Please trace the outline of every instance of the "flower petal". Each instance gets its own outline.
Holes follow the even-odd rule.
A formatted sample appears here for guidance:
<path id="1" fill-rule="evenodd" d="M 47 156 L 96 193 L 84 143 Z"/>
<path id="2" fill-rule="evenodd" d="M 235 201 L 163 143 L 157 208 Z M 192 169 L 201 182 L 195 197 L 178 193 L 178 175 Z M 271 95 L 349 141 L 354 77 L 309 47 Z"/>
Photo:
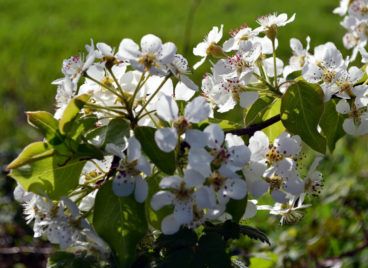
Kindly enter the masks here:
<path id="1" fill-rule="evenodd" d="M 175 233 L 179 230 L 180 226 L 181 225 L 177 222 L 172 214 L 170 214 L 163 219 L 161 223 L 161 229 L 163 233 L 163 234 L 167 235 L 171 235 Z"/>
<path id="2" fill-rule="evenodd" d="M 165 191 L 160 191 L 153 195 L 153 196 L 151 200 L 151 207 L 156 211 L 167 205 L 172 204 L 174 197 L 174 196 L 171 192 Z"/>
<path id="3" fill-rule="evenodd" d="M 167 122 L 171 122 L 178 118 L 179 109 L 178 108 L 177 104 L 172 96 L 167 96 L 169 95 L 162 94 L 160 98 L 158 100 L 156 104 L 157 115 Z"/>
<path id="4" fill-rule="evenodd" d="M 124 176 L 119 172 L 115 177 L 112 184 L 113 192 L 118 196 L 127 196 L 131 194 L 133 192 L 134 188 L 135 181 L 135 177 L 129 176 Z"/>
<path id="5" fill-rule="evenodd" d="M 141 40 L 141 44 L 142 52 L 147 53 L 156 53 L 160 51 L 162 46 L 162 42 L 160 38 L 152 34 L 148 34 L 144 36 L 143 36 Z"/>
<path id="6" fill-rule="evenodd" d="M 204 97 L 199 96 L 194 99 L 190 102 L 188 103 L 185 109 L 185 117 L 189 122 L 196 123 L 200 122 L 207 119 L 209 117 L 211 110 L 210 105 L 209 105 Z"/>
<path id="7" fill-rule="evenodd" d="M 134 194 L 135 196 L 135 200 L 139 203 L 140 203 L 144 202 L 147 197 L 148 193 L 148 185 L 147 181 L 140 176 L 139 175 L 136 179 L 135 184 L 135 190 Z"/>
<path id="8" fill-rule="evenodd" d="M 166 152 L 170 152 L 174 150 L 177 144 L 178 138 L 177 132 L 176 129 L 172 128 L 162 128 L 156 130 L 154 138 L 157 145 L 162 151 Z"/>

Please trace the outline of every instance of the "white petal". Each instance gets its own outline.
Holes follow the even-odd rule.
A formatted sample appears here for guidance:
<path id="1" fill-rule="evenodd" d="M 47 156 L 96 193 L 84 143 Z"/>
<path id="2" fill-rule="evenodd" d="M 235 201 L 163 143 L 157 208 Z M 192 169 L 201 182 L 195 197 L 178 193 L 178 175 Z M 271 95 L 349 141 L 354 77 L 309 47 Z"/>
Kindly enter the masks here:
<path id="1" fill-rule="evenodd" d="M 140 203 L 144 202 L 147 197 L 148 193 L 148 185 L 147 181 L 140 176 L 139 175 L 136 179 L 135 184 L 135 191 L 134 196 L 135 194 L 135 200 L 139 203 Z"/>
<path id="2" fill-rule="evenodd" d="M 141 156 L 138 160 L 138 162 L 136 166 L 137 169 L 143 172 L 148 176 L 150 176 L 152 173 L 151 167 L 149 162 L 147 158 L 145 156 Z"/>
<path id="3" fill-rule="evenodd" d="M 225 191 L 226 195 L 233 199 L 239 200 L 244 198 L 246 196 L 247 190 L 247 186 L 244 180 L 235 178 L 236 179 L 228 179 L 225 184 Z"/>
<path id="4" fill-rule="evenodd" d="M 184 181 L 178 176 L 167 176 L 169 177 L 165 177 L 160 181 L 159 186 L 164 189 L 170 188 L 177 189 L 181 186 L 179 185 Z"/>
<path id="5" fill-rule="evenodd" d="M 251 155 L 251 153 L 247 146 L 243 145 L 239 146 L 233 146 L 229 148 L 228 147 L 228 152 L 229 152 L 231 156 L 230 159 L 230 164 L 233 166 L 238 167 L 238 169 L 241 169 L 245 164 L 249 162 Z"/>
<path id="6" fill-rule="evenodd" d="M 336 111 L 341 114 L 348 114 L 350 111 L 350 106 L 348 102 L 346 101 L 348 100 L 343 99 L 339 101 L 336 106 Z"/>
<path id="7" fill-rule="evenodd" d="M 148 34 L 144 36 L 143 36 L 141 40 L 141 47 L 143 52 L 148 53 L 154 53 L 158 52 L 161 48 L 162 47 L 162 43 L 161 39 L 156 36 L 152 34 Z"/>
<path id="8" fill-rule="evenodd" d="M 162 118 L 164 120 L 168 122 L 171 122 L 178 118 L 179 109 L 178 108 L 177 104 L 172 96 L 170 96 L 163 94 L 158 100 L 156 104 L 156 108 L 158 116 Z"/>
<path id="9" fill-rule="evenodd" d="M 167 205 L 172 204 L 174 197 L 174 196 L 171 192 L 163 191 L 159 191 L 152 197 L 151 202 L 151 207 L 156 211 Z"/>
<path id="10" fill-rule="evenodd" d="M 254 217 L 256 215 L 257 211 L 257 207 L 253 200 L 248 200 L 247 203 L 246 209 L 244 214 L 242 218 L 244 219 L 248 219 Z"/>
<path id="11" fill-rule="evenodd" d="M 289 133 L 283 132 L 282 134 L 275 139 L 274 144 L 277 148 L 277 151 L 282 154 L 288 157 L 293 156 L 295 156 L 299 154 L 301 150 L 301 141 L 300 137 L 296 135 L 291 137 Z"/>
<path id="12" fill-rule="evenodd" d="M 163 219 L 161 223 L 161 229 L 163 233 L 163 234 L 167 235 L 171 235 L 177 232 L 180 228 L 180 224 L 177 222 L 172 214 L 170 214 Z"/>
<path id="13" fill-rule="evenodd" d="M 209 105 L 204 97 L 199 96 L 194 99 L 190 102 L 188 103 L 185 109 L 185 117 L 189 122 L 196 123 L 200 122 L 204 120 L 208 119 L 211 110 L 210 105 Z"/>
<path id="14" fill-rule="evenodd" d="M 132 137 L 128 139 L 128 143 L 127 156 L 128 162 L 133 162 L 131 161 L 137 160 L 140 158 L 141 154 L 141 146 L 139 142 L 135 137 Z"/>
<path id="15" fill-rule="evenodd" d="M 201 148 L 191 148 L 189 152 L 188 161 L 189 159 L 189 167 L 187 168 L 191 168 L 196 170 L 201 173 L 204 177 L 208 177 L 211 173 L 211 169 L 210 165 L 213 159 L 213 158 L 205 149 Z"/>
<path id="16" fill-rule="evenodd" d="M 204 56 L 201 60 L 194 64 L 193 69 L 195 70 L 201 66 L 205 61 L 206 60 L 206 56 Z"/>
<path id="17" fill-rule="evenodd" d="M 302 180 L 298 177 L 294 177 L 288 179 L 285 185 L 285 190 L 289 193 L 295 196 L 299 196 L 304 190 L 304 181 Z"/>
<path id="18" fill-rule="evenodd" d="M 205 178 L 202 174 L 197 171 L 193 169 L 186 169 L 184 173 L 184 180 L 186 184 L 190 187 L 192 187 L 202 185 L 205 180 Z"/>
<path id="19" fill-rule="evenodd" d="M 120 44 L 119 47 L 118 55 L 123 59 L 127 59 L 130 60 L 138 58 L 141 54 L 140 50 L 139 52 L 139 47 L 133 40 L 129 39 L 123 39 Z"/>
<path id="20" fill-rule="evenodd" d="M 259 94 L 256 92 L 243 92 L 241 93 L 240 94 L 240 106 L 243 108 L 247 108 L 251 106 L 259 97 Z"/>
<path id="21" fill-rule="evenodd" d="M 188 224 L 192 222 L 193 218 L 193 214 L 192 203 L 190 202 L 186 202 L 178 201 L 180 202 L 175 202 L 175 206 L 173 214 L 176 221 L 180 224 Z"/>
<path id="22" fill-rule="evenodd" d="M 214 208 L 216 203 L 214 202 L 216 202 L 213 194 L 211 192 L 213 191 L 208 187 L 201 187 L 197 189 L 198 190 L 194 193 L 196 202 L 199 208 Z"/>
<path id="23" fill-rule="evenodd" d="M 207 55 L 206 51 L 208 47 L 209 44 L 205 42 L 202 42 L 198 44 L 193 50 L 193 54 L 197 56 L 206 57 Z M 195 66 L 194 69 L 196 69 Z"/>
<path id="24" fill-rule="evenodd" d="M 271 195 L 273 199 L 277 202 L 282 203 L 286 203 L 288 200 L 285 193 L 282 192 L 278 190 L 273 190 L 275 191 L 272 191 Z"/>
<path id="25" fill-rule="evenodd" d="M 269 140 L 266 134 L 261 131 L 258 131 L 254 133 L 254 134 L 250 139 L 248 148 L 249 148 L 252 154 L 251 155 L 251 160 L 254 161 L 259 161 L 264 159 L 269 147 Z"/>
<path id="26" fill-rule="evenodd" d="M 113 192 L 118 196 L 127 196 L 131 194 L 133 192 L 135 183 L 135 177 L 129 176 L 123 176 L 122 174 L 118 173 L 113 180 L 112 186 L 113 188 Z"/>
<path id="27" fill-rule="evenodd" d="M 205 133 L 197 129 L 188 129 L 185 133 L 185 140 L 190 146 L 191 147 L 204 147 L 207 145 L 208 135 Z"/>
<path id="28" fill-rule="evenodd" d="M 108 45 L 104 43 L 97 43 L 96 46 L 98 49 L 102 54 L 102 56 L 113 56 L 112 52 L 112 48 Z"/>
<path id="29" fill-rule="evenodd" d="M 222 145 L 224 141 L 224 133 L 222 129 L 216 124 L 211 124 L 205 128 L 204 131 L 204 132 L 208 134 L 208 146 L 212 148 L 220 148 Z"/>
<path id="30" fill-rule="evenodd" d="M 161 150 L 165 152 L 170 152 L 174 150 L 177 144 L 178 138 L 177 132 L 176 129 L 172 128 L 162 128 L 156 130 L 154 138 L 156 143 Z"/>
<path id="31" fill-rule="evenodd" d="M 216 26 L 215 25 L 209 33 L 207 37 L 207 41 L 210 43 L 215 42 L 213 43 L 217 43 L 221 40 L 223 33 L 223 24 L 222 26 L 221 24 L 220 29 Z"/>
<path id="32" fill-rule="evenodd" d="M 250 194 L 251 192 L 254 198 L 258 198 L 261 196 L 268 190 L 269 186 L 267 182 L 260 178 L 258 179 L 251 179 L 247 178 L 247 184 Z"/>
<path id="33" fill-rule="evenodd" d="M 162 47 L 162 49 L 159 56 L 160 61 L 164 64 L 168 64 L 172 62 L 176 53 L 176 48 L 175 44 L 171 42 L 166 42 Z"/>

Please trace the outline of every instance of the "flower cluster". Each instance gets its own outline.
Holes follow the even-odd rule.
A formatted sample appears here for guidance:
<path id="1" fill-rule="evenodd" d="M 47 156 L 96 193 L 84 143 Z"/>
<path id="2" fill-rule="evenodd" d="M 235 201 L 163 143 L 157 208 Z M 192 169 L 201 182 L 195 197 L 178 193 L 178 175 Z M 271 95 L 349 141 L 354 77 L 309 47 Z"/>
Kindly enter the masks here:
<path id="1" fill-rule="evenodd" d="M 151 34 L 143 36 L 139 45 L 130 39 L 123 39 L 117 50 L 103 43 L 86 45 L 87 55 L 74 56 L 63 61 L 62 70 L 64 77 L 53 82 L 57 86 L 56 111 L 53 116 L 31 114 L 29 121 L 45 134 L 45 140 L 32 156 L 29 148 L 24 151 L 24 155 L 9 165 L 20 185 L 15 191 L 16 198 L 25 205 L 25 213 L 28 222 L 34 221 L 35 237 L 44 236 L 63 247 L 91 247 L 106 253 L 106 246 L 87 220 L 87 215 L 94 212 L 97 197 L 106 185 L 117 200 L 131 198 L 159 220 L 163 234 L 174 234 L 182 227 L 195 228 L 207 222 L 219 222 L 236 218 L 229 208 L 236 200 L 244 205 L 239 218 L 248 219 L 256 215 L 257 210 L 266 209 L 272 214 L 281 215 L 281 223 L 294 223 L 303 216 L 301 210 L 309 206 L 303 204 L 305 197 L 318 195 L 323 185 L 322 175 L 317 169 L 320 156 L 306 169 L 305 147 L 324 152 L 314 140 L 331 138 L 319 120 L 326 103 L 333 104 L 332 119 L 342 118 L 341 128 L 351 135 L 368 134 L 368 89 L 365 71 L 351 65 L 351 59 L 345 59 L 332 42 L 314 47 L 314 53 L 309 52 L 310 37 L 306 37 L 306 48 L 295 37 L 290 40 L 292 55 L 286 64 L 276 54 L 279 43 L 277 38 L 281 28 L 294 21 L 295 15 L 289 17 L 285 14 L 272 14 L 258 18 L 256 28 L 244 26 L 231 32 L 230 37 L 221 44 L 223 25 L 213 28 L 193 50 L 193 54 L 202 58 L 193 67 L 198 68 L 208 59 L 211 64 L 211 72 L 205 75 L 200 88 L 191 80 L 188 61 L 178 53 L 175 45 Z M 82 166 L 76 180 L 78 185 L 57 192 L 37 186 L 37 191 L 29 186 L 30 177 L 18 168 L 30 168 L 48 157 L 54 157 L 51 162 L 62 159 L 57 168 L 72 162 Z M 342 14 L 349 12 L 349 36 L 361 44 L 367 41 L 358 32 L 360 26 L 352 26 L 354 21 L 364 22 L 365 1 L 356 1 L 337 10 Z M 288 98 L 306 92 L 320 101 L 308 106 L 322 107 L 316 112 L 304 110 L 304 106 L 288 108 Z M 277 204 L 271 205 L 258 205 L 258 200 L 267 192 Z M 234 123 L 232 116 L 238 112 L 242 118 Z M 368 62 L 368 57 L 362 49 L 363 62 Z M 289 127 L 289 119 L 300 128 Z M 35 169 L 33 180 L 40 180 Z M 118 215 L 138 214 L 127 211 Z M 278 114 L 267 115 L 275 108 Z M 300 97 L 296 102 L 310 101 Z M 74 171 L 61 176 L 74 176 Z M 307 85 L 302 93 L 298 88 Z M 49 183 L 55 183 L 59 176 Z M 43 185 L 43 178 L 37 184 Z M 272 128 L 276 122 L 280 126 Z"/>

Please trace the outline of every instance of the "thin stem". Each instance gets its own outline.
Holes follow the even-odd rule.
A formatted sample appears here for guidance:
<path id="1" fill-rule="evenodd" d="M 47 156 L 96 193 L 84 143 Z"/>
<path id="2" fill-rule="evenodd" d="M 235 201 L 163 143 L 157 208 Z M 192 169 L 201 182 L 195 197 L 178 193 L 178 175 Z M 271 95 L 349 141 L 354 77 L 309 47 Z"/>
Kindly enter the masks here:
<path id="1" fill-rule="evenodd" d="M 114 90 L 111 88 L 103 84 L 99 81 L 91 77 L 87 74 L 85 74 L 85 78 L 86 78 L 94 82 L 102 87 L 106 89 L 112 93 L 119 98 L 122 99 L 123 97 Z"/>
<path id="2" fill-rule="evenodd" d="M 133 107 L 134 101 L 135 98 L 141 88 L 147 80 L 149 76 L 146 79 L 144 78 L 145 72 L 142 72 L 142 74 L 138 83 L 131 98 L 130 105 L 131 109 Z"/>
<path id="3" fill-rule="evenodd" d="M 158 87 L 155 92 L 154 92 L 143 106 L 141 110 L 138 113 L 136 117 L 137 118 L 139 118 L 142 113 L 146 108 L 147 106 L 157 94 L 159 91 L 170 77 L 171 75 L 172 74 L 168 75 L 165 78 Z"/>
<path id="4" fill-rule="evenodd" d="M 225 131 L 225 133 L 230 133 L 239 136 L 247 135 L 251 136 L 257 131 L 261 130 L 274 124 L 281 120 L 281 116 L 280 115 L 276 115 L 262 122 L 257 124 L 253 124 L 248 127 L 244 128 Z"/>
<path id="5" fill-rule="evenodd" d="M 122 112 L 124 111 L 118 110 L 115 108 L 107 106 L 102 106 L 88 103 L 87 105 L 86 103 L 86 107 L 89 108 L 105 110 L 119 114 L 126 116 L 126 113 Z M 122 108 L 124 107 L 120 107 L 118 108 Z"/>
<path id="6" fill-rule="evenodd" d="M 276 55 L 275 40 L 274 38 L 272 41 L 273 56 L 274 72 L 274 80 L 275 88 L 278 88 L 277 74 L 277 70 Z"/>
<path id="7" fill-rule="evenodd" d="M 128 117 L 133 125 L 135 124 L 133 122 L 134 120 L 135 122 L 133 113 L 132 108 L 129 104 L 128 100 L 124 97 L 124 92 L 119 82 L 114 74 L 111 69 L 108 68 L 108 70 L 113 79 L 122 95 L 121 98 L 125 105 L 128 113 Z"/>

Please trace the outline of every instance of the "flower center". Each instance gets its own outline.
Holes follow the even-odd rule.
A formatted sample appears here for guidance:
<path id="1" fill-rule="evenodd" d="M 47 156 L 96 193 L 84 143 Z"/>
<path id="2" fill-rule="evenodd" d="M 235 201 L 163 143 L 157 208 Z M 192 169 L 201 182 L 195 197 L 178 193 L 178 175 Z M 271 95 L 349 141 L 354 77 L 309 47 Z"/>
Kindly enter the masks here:
<path id="1" fill-rule="evenodd" d="M 211 175 L 208 179 L 209 182 L 213 187 L 216 192 L 220 190 L 223 186 L 226 180 L 226 177 L 222 176 L 219 172 L 216 171 L 211 174 Z"/>
<path id="2" fill-rule="evenodd" d="M 175 128 L 176 128 L 179 135 L 184 134 L 187 129 L 191 128 L 191 124 L 184 116 L 180 116 L 173 124 Z"/>
<path id="3" fill-rule="evenodd" d="M 271 193 L 272 191 L 277 189 L 281 189 L 282 185 L 283 185 L 283 181 L 282 177 L 278 176 L 271 176 L 273 177 L 268 177 L 265 179 L 268 184 L 269 182 L 270 188 Z"/>
<path id="4" fill-rule="evenodd" d="M 221 166 L 222 163 L 227 161 L 227 160 L 230 156 L 226 148 L 223 147 L 218 150 L 216 149 L 214 149 L 211 151 L 211 155 L 214 156 L 214 160 L 212 162 L 213 165 L 217 167 Z"/>
<path id="5" fill-rule="evenodd" d="M 140 64 L 144 65 L 146 70 L 150 70 L 152 67 L 157 66 L 156 59 L 156 55 L 152 53 L 148 53 L 141 56 L 138 61 Z"/>
<path id="6" fill-rule="evenodd" d="M 333 80 L 335 76 L 335 72 L 327 70 L 324 70 L 322 76 L 322 80 L 327 83 L 331 83 Z"/>
<path id="7" fill-rule="evenodd" d="M 191 198 L 192 193 L 194 192 L 193 188 L 186 188 L 186 186 L 185 182 L 181 182 L 179 189 L 176 190 L 175 193 L 176 198 L 181 201 L 185 201 Z"/>
<path id="8" fill-rule="evenodd" d="M 266 154 L 266 163 L 269 165 L 271 165 L 283 159 L 284 157 L 284 155 L 279 152 L 275 146 L 271 145 L 270 146 L 269 150 Z"/>

